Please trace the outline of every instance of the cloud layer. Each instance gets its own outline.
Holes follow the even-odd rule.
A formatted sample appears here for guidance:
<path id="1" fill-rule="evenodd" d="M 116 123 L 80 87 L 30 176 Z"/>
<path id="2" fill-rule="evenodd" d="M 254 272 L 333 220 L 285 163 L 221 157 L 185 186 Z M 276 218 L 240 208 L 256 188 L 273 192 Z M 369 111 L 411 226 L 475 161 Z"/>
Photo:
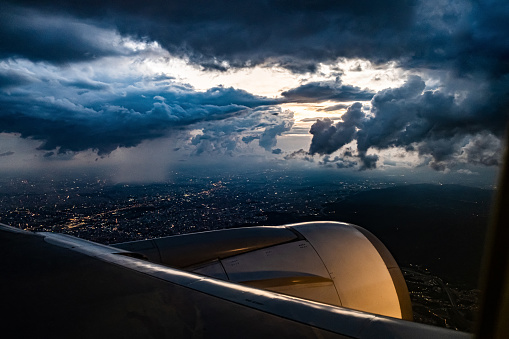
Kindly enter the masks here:
<path id="1" fill-rule="evenodd" d="M 342 84 L 340 79 L 337 77 L 335 81 L 317 82 L 310 82 L 293 89 L 282 92 L 281 95 L 289 102 L 295 102 L 299 103 L 331 101 L 337 102 L 360 101 L 365 101 L 370 100 L 375 93 L 367 89 L 363 90 L 358 87 Z"/>
<path id="2" fill-rule="evenodd" d="M 205 91 L 197 91 L 188 85 L 177 83 L 168 78 L 120 77 L 112 81 L 111 79 L 99 80 L 92 74 L 67 70 L 45 66 L 25 61 L 11 61 L 0 62 L 0 113 L 0 132 L 11 133 L 19 133 L 21 137 L 42 140 L 39 149 L 61 153 L 85 151 L 91 149 L 102 155 L 108 154 L 119 147 L 131 147 L 139 145 L 143 141 L 162 137 L 177 130 L 207 121 L 211 122 L 223 120 L 235 116 L 249 116 L 254 109 L 260 114 L 265 111 L 270 117 L 274 113 L 270 107 L 278 101 L 254 95 L 245 91 L 221 86 L 211 88 Z M 268 137 L 260 139 L 260 145 L 265 148 L 270 148 L 267 144 L 274 144 L 273 138 L 282 131 L 270 132 L 278 127 L 281 122 L 274 122 L 273 126 L 266 121 Z M 245 129 L 259 125 L 260 121 L 245 119 Z"/>
<path id="3" fill-rule="evenodd" d="M 180 55 L 208 69 L 225 70 L 231 67 L 250 67 L 260 64 L 280 65 L 296 72 L 315 72 L 317 63 L 333 61 L 338 58 L 362 58 L 377 63 L 396 60 L 408 68 L 448 68 L 465 73 L 473 73 L 481 67 L 493 76 L 507 73 L 509 66 L 506 58 L 509 48 L 505 39 L 509 24 L 505 19 L 509 13 L 509 5 L 506 1 L 498 0 L 474 2 L 465 0 L 453 1 L 446 0 L 416 1 L 393 0 L 380 3 L 366 0 L 344 1 L 251 1 L 247 4 L 224 1 L 197 1 L 169 2 L 161 0 L 151 1 L 150 6 L 142 1 L 126 2 L 115 0 L 72 2 L 62 0 L 22 1 L 17 0 L 4 11 L 2 25 L 3 39 L 0 48 L 4 55 L 16 55 L 34 59 L 59 62 L 80 60 L 122 51 L 104 42 L 104 28 L 113 28 L 122 35 L 159 42 L 166 49 L 175 55 Z M 50 45 L 51 51 L 42 52 Z M 67 34 L 58 34 L 63 28 Z M 82 32 L 94 32 L 93 36 Z"/>
<path id="4" fill-rule="evenodd" d="M 500 143 L 507 117 L 505 109 L 509 103 L 507 97 L 499 97 L 488 89 L 483 93 L 479 93 L 479 98 L 458 99 L 442 90 L 426 90 L 425 82 L 419 76 L 410 76 L 402 87 L 385 89 L 377 93 L 371 101 L 371 111 L 365 112 L 359 102 L 351 105 L 340 121 L 334 125 L 330 119 L 318 120 L 310 129 L 313 139 L 309 150 L 309 154 L 332 154 L 353 141 L 357 144 L 358 156 L 363 164 L 361 168 L 374 168 L 378 159 L 377 155 L 367 155 L 368 150 L 383 150 L 397 147 L 416 152 L 421 156 L 430 160 L 429 165 L 434 169 L 443 170 L 460 162 L 488 165 L 497 165 L 500 154 Z"/>
<path id="5" fill-rule="evenodd" d="M 80 2 L 57 0 L 5 0 L 0 6 L 0 132 L 17 133 L 22 137 L 41 141 L 40 148 L 49 156 L 92 149 L 103 156 L 120 147 L 131 147 L 184 129 L 194 153 L 229 151 L 253 144 L 282 157 L 283 151 L 276 149 L 277 138 L 293 127 L 293 116 L 279 108 L 279 104 L 331 103 L 330 107 L 320 108 L 325 112 L 348 108 L 339 123 L 320 118 L 310 129 L 312 137 L 309 154 L 322 156 L 321 163 L 345 167 L 376 168 L 381 151 L 397 148 L 417 154 L 432 168 L 442 170 L 461 163 L 497 165 L 504 126 L 509 118 L 506 109 L 509 103 L 509 2 L 501 0 L 470 1 L 461 0 L 406 1 L 398 0 L 379 2 L 364 0 L 330 1 L 254 1 L 244 2 L 218 1 L 128 1 L 108 0 Z M 218 86 L 200 91 L 166 74 L 154 75 L 146 70 L 154 59 L 166 63 L 177 57 L 207 74 L 228 74 L 236 70 L 258 67 L 285 69 L 301 77 L 301 85 L 277 93 L 271 98 L 259 96 L 232 87 Z M 345 71 L 337 68 L 337 63 L 347 59 L 358 59 L 382 71 L 389 62 L 409 77 L 403 86 L 377 91 L 345 83 L 341 78 Z M 348 71 L 362 73 L 361 63 L 357 62 Z M 344 158 L 326 157 L 340 150 Z M 189 134 L 192 129 L 200 130 L 198 134 Z"/>

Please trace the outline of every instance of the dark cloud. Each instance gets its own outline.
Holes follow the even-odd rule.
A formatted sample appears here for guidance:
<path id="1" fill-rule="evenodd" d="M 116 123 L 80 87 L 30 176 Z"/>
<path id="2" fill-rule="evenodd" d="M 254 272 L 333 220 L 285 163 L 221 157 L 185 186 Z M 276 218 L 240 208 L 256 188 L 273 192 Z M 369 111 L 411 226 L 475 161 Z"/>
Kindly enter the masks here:
<path id="1" fill-rule="evenodd" d="M 0 34 L 2 38 L 0 44 L 0 57 L 18 57 L 25 58 L 35 61 L 47 61 L 57 63 L 65 63 L 77 61 L 91 60 L 105 56 L 129 54 L 129 50 L 122 45 L 122 38 L 111 28 L 102 27 L 96 22 L 88 22 L 76 19 L 67 14 L 55 15 L 27 8 L 17 7 L 0 3 Z"/>
<path id="2" fill-rule="evenodd" d="M 311 118 L 303 118 L 298 121 L 305 122 L 316 122 L 318 120 L 328 119 L 333 120 L 337 120 L 341 118 L 339 117 L 315 117 Z M 348 104 L 347 107 L 349 107 Z"/>
<path id="3" fill-rule="evenodd" d="M 220 86 L 211 88 L 204 92 L 191 93 L 190 95 L 186 95 L 176 96 L 181 100 L 185 100 L 197 104 L 208 104 L 215 105 L 229 103 L 233 103 L 251 108 L 266 105 L 274 105 L 280 102 L 279 100 L 272 99 L 254 95 L 243 90 L 235 89 L 232 87 L 224 87 Z"/>
<path id="4" fill-rule="evenodd" d="M 362 124 L 365 117 L 360 103 L 355 103 L 349 107 L 346 113 L 342 116 L 342 120 L 335 125 L 333 123 L 330 119 L 319 120 L 311 126 L 310 132 L 313 136 L 309 152 L 312 155 L 317 153 L 320 154 L 330 154 L 352 141 L 356 136 L 357 130 Z"/>
<path id="5" fill-rule="evenodd" d="M 359 157 L 361 161 L 361 165 L 360 170 L 372 169 L 376 169 L 378 159 L 379 159 L 378 155 L 372 154 L 374 155 L 367 155 L 363 152 L 359 152 Z"/>
<path id="6" fill-rule="evenodd" d="M 475 76 L 481 71 L 490 77 L 499 78 L 509 72 L 509 45 L 503 42 L 509 31 L 509 23 L 506 18 L 509 14 L 509 5 L 508 1 L 489 0 L 487 1 L 469 2 L 465 1 L 442 9 L 436 14 L 432 10 L 433 2 L 424 2 L 421 12 L 428 12 L 429 22 L 421 21 L 416 26 L 417 33 L 421 32 L 420 38 L 425 41 L 419 46 L 420 39 L 409 46 L 419 53 L 409 62 L 409 66 L 430 67 L 440 67 L 449 66 L 461 77 L 466 75 Z M 423 32 L 430 32 L 434 35 L 432 40 L 426 40 L 421 37 Z M 432 46 L 436 47 L 434 49 L 426 48 Z"/>
<path id="7" fill-rule="evenodd" d="M 162 106 L 172 103 L 177 103 L 183 107 L 188 106 L 203 106 L 207 105 L 216 106 L 234 105 L 252 108 L 267 105 L 267 106 L 274 105 L 280 102 L 279 100 L 258 96 L 251 94 L 246 91 L 222 86 L 214 87 L 202 92 L 194 90 L 193 88 L 175 84 L 170 87 L 163 87 L 157 90 L 145 90 L 141 89 L 126 96 L 120 96 L 114 100 L 110 101 L 111 105 L 125 106 L 139 111 L 150 110 L 154 101 L 162 101 L 157 106 Z"/>
<path id="8" fill-rule="evenodd" d="M 336 105 L 329 106 L 321 109 L 318 109 L 318 111 L 322 111 L 327 112 L 335 111 L 348 108 L 350 106 L 346 104 L 338 104 Z"/>
<path id="9" fill-rule="evenodd" d="M 35 60 L 62 62 L 91 59 L 126 52 L 117 45 L 105 43 L 104 36 L 113 32 L 140 40 L 156 41 L 173 54 L 200 65 L 207 69 L 224 71 L 233 67 L 251 67 L 262 64 L 285 67 L 297 73 L 316 72 L 318 62 L 331 62 L 341 58 L 360 58 L 378 64 L 394 60 L 406 68 L 455 70 L 458 76 L 485 74 L 497 78 L 509 71 L 509 46 L 506 41 L 509 24 L 506 19 L 509 15 L 509 4 L 504 0 L 495 0 L 478 2 L 445 0 L 419 1 L 396 0 L 380 2 L 365 0 L 329 1 L 256 1 L 233 3 L 225 0 L 213 1 L 198 0 L 181 2 L 157 0 L 149 2 L 108 0 L 80 2 L 60 0 L 11 0 L 2 5 L 0 31 L 3 37 L 0 48 L 3 57 L 21 56 Z"/>
<path id="10" fill-rule="evenodd" d="M 344 152 L 342 157 L 336 155 L 333 159 L 328 155 L 324 156 L 322 160 L 318 162 L 320 163 L 318 164 L 328 167 L 335 167 L 340 169 L 356 167 L 358 163 L 354 160 L 352 159 L 351 155 L 345 153 Z"/>
<path id="11" fill-rule="evenodd" d="M 309 102 L 336 101 L 336 102 L 347 101 L 365 101 L 369 100 L 373 97 L 374 92 L 367 90 L 363 90 L 358 87 L 347 85 L 343 85 L 338 77 L 335 81 L 311 82 L 290 90 L 282 92 L 281 94 L 287 101 L 292 102 L 304 103 Z"/>
<path id="12" fill-rule="evenodd" d="M 275 62 L 271 62 L 270 59 L 264 63 L 264 66 L 269 67 L 279 67 L 287 69 L 294 73 L 302 74 L 311 73 L 316 73 L 318 69 L 316 61 L 310 60 L 302 60 L 296 59 L 289 57 L 279 56 Z"/>
<path id="13" fill-rule="evenodd" d="M 357 164 L 357 162 L 335 162 L 336 166 L 338 169 L 351 168 L 355 167 Z"/>
<path id="14" fill-rule="evenodd" d="M 258 135 L 254 136 L 255 135 L 251 135 L 247 136 L 244 136 L 242 139 L 243 142 L 247 144 L 253 141 L 254 140 L 260 139 L 260 137 Z"/>
<path id="15" fill-rule="evenodd" d="M 0 69 L 0 90 L 4 89 L 3 90 L 19 86 L 28 84 L 34 81 L 34 79 L 28 75 L 8 69 Z"/>
<path id="16" fill-rule="evenodd" d="M 152 89 L 135 88 L 126 83 L 124 91 L 117 89 L 120 93 L 111 93 L 111 86 L 102 82 L 81 78 L 71 79 L 48 80 L 40 87 L 22 86 L 0 95 L 0 132 L 19 133 L 22 138 L 29 138 L 42 141 L 41 150 L 56 151 L 60 153 L 84 151 L 90 149 L 95 150 L 100 155 L 105 155 L 119 147 L 134 147 L 143 141 L 163 137 L 174 130 L 205 121 L 218 121 L 237 115 L 247 115 L 252 108 L 267 106 L 265 110 L 260 108 L 259 112 L 266 112 L 272 118 L 263 120 L 264 125 L 259 134 L 260 146 L 270 150 L 276 143 L 275 138 L 291 127 L 291 123 L 277 118 L 278 111 L 269 109 L 274 100 L 252 95 L 245 91 L 222 87 L 215 87 L 201 93 L 185 86 L 162 87 L 156 90 Z M 247 118 L 245 129 L 257 126 L 262 120 L 251 121 Z M 90 92 L 86 98 L 82 100 L 80 90 L 86 90 Z"/>
<path id="17" fill-rule="evenodd" d="M 16 152 L 8 151 L 7 152 L 1 153 L 0 152 L 0 157 L 3 157 L 12 155 Z"/>
<path id="18" fill-rule="evenodd" d="M 153 76 L 150 79 L 150 81 L 158 82 L 161 81 L 171 81 L 175 80 L 175 78 L 166 74 L 161 74 Z"/>
<path id="19" fill-rule="evenodd" d="M 297 159 L 304 160 L 310 162 L 314 162 L 312 155 L 303 149 L 299 149 L 298 151 L 295 151 L 289 154 L 285 155 L 284 159 L 287 160 L 292 160 Z"/>
<path id="20" fill-rule="evenodd" d="M 6 61 L 1 64 L 0 72 L 6 80 L 0 95 L 0 132 L 19 133 L 21 137 L 42 141 L 38 149 L 48 151 L 47 155 L 94 150 L 100 155 L 105 155 L 120 147 L 134 147 L 147 140 L 156 139 L 203 122 L 215 122 L 216 126 L 206 126 L 203 133 L 192 140 L 196 154 L 205 152 L 230 151 L 237 149 L 237 143 L 240 137 L 246 143 L 257 138 L 259 146 L 269 151 L 276 145 L 278 136 L 291 129 L 294 117 L 272 106 L 282 101 L 251 94 L 243 90 L 220 86 L 197 92 L 191 85 L 175 83 L 171 77 L 165 76 L 128 78 L 118 77 L 114 82 L 107 78 L 102 81 L 96 80 L 80 72 L 55 72 L 55 68 L 29 62 Z M 228 120 L 230 125 L 224 125 L 220 120 Z M 30 81 L 16 81 L 29 78 Z"/>
<path id="21" fill-rule="evenodd" d="M 229 65 L 225 62 L 219 62 L 216 60 L 212 60 L 214 61 L 207 61 L 200 63 L 202 70 L 209 71 L 214 71 L 225 72 L 229 70 Z"/>
<path id="22" fill-rule="evenodd" d="M 50 1 L 28 1 L 8 1 L 24 8 L 35 8 L 42 13 L 53 13 L 61 17 L 76 17 L 85 22 L 95 22 L 115 28 L 124 35 L 158 41 L 173 54 L 184 56 L 208 69 L 221 70 L 231 67 L 247 67 L 267 62 L 271 65 L 277 64 L 299 73 L 316 71 L 316 62 L 334 60 L 339 56 L 354 57 L 377 56 L 376 59 L 387 59 L 397 56 L 399 48 L 393 38 L 385 42 L 393 47 L 374 53 L 381 45 L 377 41 L 386 36 L 395 36 L 398 32 L 410 30 L 416 9 L 403 0 L 395 0 L 379 5 L 367 0 L 338 1 L 256 1 L 233 3 L 229 1 L 197 1 L 169 2 L 161 0 L 151 1 L 149 5 L 142 1 L 131 1 L 127 3 L 118 0 L 92 1 L 85 3 L 54 0 Z M 81 33 L 70 25 L 69 33 L 59 37 L 54 34 L 60 27 L 57 22 L 39 33 L 43 40 L 39 42 L 32 38 L 35 47 L 21 46 L 18 39 L 27 37 L 37 26 L 28 22 L 18 26 L 13 24 L 16 12 L 10 10 L 6 15 L 4 32 L 17 37 L 8 41 L 14 43 L 8 52 L 26 55 L 44 60 L 76 60 L 88 55 L 99 56 L 112 52 L 103 46 L 96 46 L 82 37 Z M 55 52 L 42 54 L 34 48 L 42 44 L 54 46 Z M 68 51 L 59 55 L 57 51 L 66 43 L 70 43 Z"/>
<path id="23" fill-rule="evenodd" d="M 109 84 L 103 82 L 95 81 L 88 79 L 75 79 L 71 81 L 65 80 L 61 81 L 62 85 L 67 86 L 75 87 L 79 89 L 99 91 L 102 90 L 108 90 L 112 88 Z"/>
<path id="24" fill-rule="evenodd" d="M 500 156 L 502 149 L 500 140 L 492 135 L 486 132 L 482 132 L 470 140 L 469 140 L 468 144 L 463 147 L 460 152 L 460 157 L 466 157 L 466 161 L 470 163 L 476 164 L 480 164 L 488 166 L 498 165 L 500 160 Z"/>
<path id="25" fill-rule="evenodd" d="M 356 64 L 349 68 L 351 69 L 348 70 L 355 72 L 360 72 L 364 69 L 362 69 L 362 65 L 358 62 Z"/>
<path id="26" fill-rule="evenodd" d="M 415 136 L 410 137 L 409 134 L 420 134 L 425 135 L 429 126 L 426 120 L 417 120 L 417 114 L 420 109 L 418 101 L 424 97 L 421 94 L 425 87 L 424 81 L 418 76 L 411 76 L 403 86 L 395 89 L 390 88 L 381 91 L 372 99 L 372 110 L 376 116 L 363 125 L 357 127 L 362 127 L 362 131 L 359 132 L 358 147 L 360 151 L 366 152 L 369 147 L 375 146 L 379 148 L 386 148 L 389 146 L 400 146 L 399 143 L 404 144 L 410 144 L 415 141 Z M 450 110 L 452 103 L 452 97 L 444 97 L 439 94 L 436 95 L 431 92 L 427 92 L 430 100 L 435 101 L 428 108 L 430 114 L 440 114 L 437 108 L 442 112 Z M 406 142 L 402 139 L 406 137 Z M 409 123 L 414 125 L 408 126 Z"/>
<path id="27" fill-rule="evenodd" d="M 496 166 L 499 152 L 498 144 L 508 119 L 506 109 L 509 104 L 509 45 L 506 40 L 509 29 L 509 2 L 502 0 L 472 2 L 467 0 L 393 1 L 376 2 L 365 0 L 328 1 L 252 1 L 248 2 L 212 1 L 140 1 L 96 0 L 81 2 L 58 0 L 6 0 L 0 6 L 0 56 L 5 62 L 22 60 L 39 64 L 55 64 L 62 68 L 111 56 L 140 55 L 140 50 L 132 44 L 153 43 L 205 70 L 226 72 L 232 69 L 259 65 L 283 67 L 295 73 L 318 73 L 318 63 L 334 63 L 344 58 L 358 58 L 368 61 L 375 67 L 391 62 L 410 73 L 421 74 L 423 79 L 434 78 L 429 83 L 440 83 L 435 88 L 427 88 L 420 77 L 410 77 L 403 86 L 374 93 L 339 81 L 310 82 L 282 93 L 282 99 L 269 99 L 231 88 L 217 87 L 200 93 L 184 85 L 178 89 L 172 78 L 145 79 L 161 87 L 149 90 L 131 85 L 116 89 L 116 82 L 83 77 L 44 79 L 18 69 L 0 68 L 0 130 L 43 141 L 41 149 L 62 152 L 95 149 L 102 155 L 118 147 L 129 147 L 163 135 L 174 129 L 206 121 L 222 121 L 240 114 L 245 116 L 258 109 L 270 111 L 269 106 L 285 102 L 362 101 L 371 100 L 371 109 L 351 106 L 340 122 L 335 124 L 329 119 L 318 120 L 312 127 L 313 140 L 309 153 L 325 155 L 331 154 L 350 142 L 356 142 L 360 168 L 376 167 L 377 155 L 367 155 L 368 151 L 399 147 L 429 158 L 429 166 L 443 170 L 459 161 Z M 250 125 L 238 130 L 227 130 L 237 136 L 231 140 L 211 132 L 195 142 L 197 146 L 222 140 L 224 148 L 238 147 L 238 137 L 245 142 L 258 140 L 260 146 L 269 150 L 274 147 L 275 138 L 289 128 L 279 120 L 263 125 Z M 359 63 L 352 70 L 360 70 L 363 64 Z M 246 130 L 254 133 L 240 136 Z M 330 110 L 344 108 L 334 105 Z"/>
<path id="28" fill-rule="evenodd" d="M 371 103 L 374 117 L 366 122 L 359 133 L 358 142 L 359 150 L 365 151 L 370 147 L 381 149 L 396 146 L 411 148 L 414 143 L 416 149 L 423 153 L 432 154 L 435 160 L 440 160 L 444 157 L 455 152 L 450 148 L 458 145 L 459 141 L 468 136 L 474 136 L 480 133 L 488 133 L 500 138 L 504 131 L 504 127 L 508 116 L 504 109 L 509 102 L 508 97 L 500 96 L 490 88 L 478 88 L 477 98 L 473 94 L 467 99 L 456 99 L 453 93 L 447 93 L 447 87 L 440 90 L 425 90 L 425 84 L 419 77 L 413 76 L 400 88 L 383 90 L 374 97 Z"/>
<path id="29" fill-rule="evenodd" d="M 311 127 L 310 132 L 313 136 L 310 150 L 310 154 L 331 154 L 353 140 L 357 142 L 358 157 L 361 161 L 361 169 L 375 168 L 378 159 L 377 155 L 366 155 L 369 149 L 378 150 L 400 147 L 410 151 L 417 151 L 422 157 L 432 157 L 429 166 L 437 170 L 443 170 L 460 162 L 465 162 L 490 166 L 497 165 L 500 154 L 500 142 L 507 119 L 505 108 L 509 103 L 507 98 L 499 97 L 491 89 L 481 90 L 478 98 L 459 100 L 451 94 L 446 93 L 446 87 L 442 90 L 426 90 L 424 81 L 419 76 L 410 76 L 402 87 L 385 89 L 377 93 L 371 101 L 371 111 L 364 113 L 359 103 L 352 105 L 335 126 L 330 119 L 319 120 Z M 496 100 L 487 100 L 491 97 Z"/>

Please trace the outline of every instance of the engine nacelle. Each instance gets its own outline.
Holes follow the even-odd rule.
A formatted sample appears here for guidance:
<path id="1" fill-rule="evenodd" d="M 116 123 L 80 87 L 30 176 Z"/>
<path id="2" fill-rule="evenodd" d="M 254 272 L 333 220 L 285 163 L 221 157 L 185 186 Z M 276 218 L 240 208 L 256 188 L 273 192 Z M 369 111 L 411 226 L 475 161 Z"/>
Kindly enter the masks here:
<path id="1" fill-rule="evenodd" d="M 241 228 L 198 233 L 120 244 L 115 246 L 145 255 L 149 260 L 208 276 L 315 301 L 402 319 L 412 320 L 412 311 L 408 291 L 399 267 L 387 249 L 374 235 L 362 228 L 351 224 L 335 222 L 310 222 L 282 226 Z"/>

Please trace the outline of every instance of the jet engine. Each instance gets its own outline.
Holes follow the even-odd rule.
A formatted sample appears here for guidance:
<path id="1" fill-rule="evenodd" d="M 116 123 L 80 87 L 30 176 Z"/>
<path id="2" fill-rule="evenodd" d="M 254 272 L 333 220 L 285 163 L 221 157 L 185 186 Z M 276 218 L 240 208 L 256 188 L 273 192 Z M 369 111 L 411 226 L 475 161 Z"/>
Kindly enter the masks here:
<path id="1" fill-rule="evenodd" d="M 412 311 L 408 291 L 400 269 L 392 256 L 383 244 L 372 234 L 359 226 L 337 222 L 308 222 L 281 226 L 261 226 L 211 231 L 117 244 L 114 246 L 142 256 L 150 261 L 219 279 L 239 283 L 258 288 L 319 302 L 401 319 L 412 320 Z"/>

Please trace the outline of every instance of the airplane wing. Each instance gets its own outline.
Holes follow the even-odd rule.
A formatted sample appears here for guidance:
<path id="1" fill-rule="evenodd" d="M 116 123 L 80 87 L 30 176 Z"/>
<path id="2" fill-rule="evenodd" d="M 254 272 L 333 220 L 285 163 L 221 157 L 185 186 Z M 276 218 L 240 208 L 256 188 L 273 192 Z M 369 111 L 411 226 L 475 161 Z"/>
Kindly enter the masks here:
<path id="1" fill-rule="evenodd" d="M 116 247 L 103 245 L 61 234 L 28 232 L 0 224 L 0 289 L 2 293 L 2 331 L 21 338 L 89 338 L 93 337 L 124 338 L 186 338 L 195 337 L 218 338 L 255 338 L 266 337 L 323 338 L 469 338 L 467 334 L 344 307 L 379 307 L 383 297 L 376 302 L 372 300 L 375 287 L 369 281 L 377 281 L 375 267 L 387 269 L 382 280 L 394 282 L 397 277 L 393 265 L 369 234 L 346 224 L 323 223 L 319 226 L 308 223 L 284 227 L 243 229 L 200 233 L 195 235 L 163 238 L 158 240 L 120 244 Z M 346 255 L 363 242 L 373 255 Z M 328 240 L 349 233 L 349 237 L 334 249 Z M 401 303 L 398 291 L 391 294 L 398 301 L 399 317 L 405 317 L 405 302 Z M 318 291 L 310 294 L 310 299 L 324 298 L 321 302 L 303 299 L 306 289 Z M 192 260 L 177 255 L 190 250 Z M 361 281 L 367 277 L 367 286 L 364 297 Z M 371 267 L 367 273 L 357 274 L 364 267 Z M 380 254 L 378 261 L 373 259 L 375 252 Z M 394 291 L 400 289 L 393 283 Z"/>

